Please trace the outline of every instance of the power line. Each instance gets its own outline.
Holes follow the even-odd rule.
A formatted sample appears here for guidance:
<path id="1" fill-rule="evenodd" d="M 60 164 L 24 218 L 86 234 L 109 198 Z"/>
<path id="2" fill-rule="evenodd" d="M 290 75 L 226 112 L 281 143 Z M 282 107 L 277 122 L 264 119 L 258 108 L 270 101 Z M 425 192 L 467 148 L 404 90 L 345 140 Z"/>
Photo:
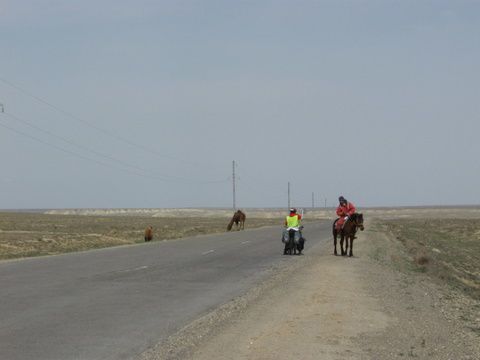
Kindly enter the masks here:
<path id="1" fill-rule="evenodd" d="M 277 192 L 272 191 L 272 187 L 270 183 L 266 183 L 263 179 L 257 178 L 253 178 L 249 179 L 250 177 L 241 171 L 241 168 L 236 161 L 235 164 L 235 168 L 240 168 L 240 171 L 235 175 L 236 179 L 235 184 L 238 184 L 238 188 L 247 188 L 247 191 L 254 194 L 256 198 L 261 198 L 265 199 L 268 198 L 270 202 L 272 201 L 280 204 L 284 202 L 285 198 L 281 190 Z M 236 185 L 236 190 L 238 190 L 237 187 Z"/>
<path id="2" fill-rule="evenodd" d="M 121 136 L 117 135 L 71 113 L 62 109 L 59 107 L 37 96 L 15 84 L 9 81 L 4 78 L 0 77 L 0 81 L 15 89 L 20 92 L 29 97 L 47 106 L 72 119 L 77 121 L 110 137 L 119 141 L 127 144 L 132 147 L 139 148 L 145 152 L 150 153 L 159 157 L 177 161 L 187 164 L 194 165 L 200 165 L 194 162 L 169 155 L 159 153 L 159 152 L 144 145 L 135 143 L 128 139 Z"/>
<path id="3" fill-rule="evenodd" d="M 1 126 L 13 132 L 41 143 L 45 145 L 68 154 L 81 158 L 85 160 L 91 161 L 106 167 L 113 168 L 117 170 L 128 171 L 126 172 L 132 173 L 136 175 L 142 176 L 142 175 L 132 171 L 125 169 L 119 169 L 101 161 L 96 160 L 69 150 L 59 146 L 52 144 L 34 136 L 11 127 L 5 124 L 0 122 L 0 126 Z"/>
<path id="4" fill-rule="evenodd" d="M 103 153 L 97 151 L 59 135 L 35 125 L 19 117 L 8 112 L 5 112 L 5 115 L 9 116 L 15 120 L 24 124 L 36 130 L 74 146 L 78 148 L 89 152 L 97 156 L 113 161 L 122 165 L 123 166 L 149 174 L 155 177 L 169 178 L 173 180 L 186 181 L 192 182 L 192 179 L 189 179 L 176 176 L 160 174 L 151 171 L 151 170 L 140 167 L 136 165 L 131 164 L 125 161 Z M 225 180 L 198 180 L 194 182 L 222 182 Z"/>
<path id="5" fill-rule="evenodd" d="M 126 172 L 130 174 L 138 176 L 162 181 L 166 182 L 191 181 L 190 179 L 178 178 L 172 178 L 171 176 L 161 175 L 155 175 L 143 174 L 139 172 L 124 168 L 117 167 L 99 160 L 83 155 L 60 146 L 56 145 L 24 132 L 7 125 L 0 121 L 0 126 L 1 126 L 17 134 L 28 138 L 60 151 L 79 158 L 96 163 L 102 166 L 121 171 Z M 212 181 L 206 183 L 211 183 L 226 182 L 229 180 L 225 179 L 226 180 Z"/>
<path id="6" fill-rule="evenodd" d="M 111 156 L 103 154 L 95 150 L 89 148 L 83 145 L 77 143 L 73 141 L 44 129 L 33 124 L 19 117 L 7 112 L 5 115 L 9 116 L 15 120 L 24 124 L 36 130 L 46 134 L 78 148 L 89 152 L 101 157 L 109 159 L 119 163 L 125 166 L 134 168 L 138 170 L 144 171 L 146 170 L 134 165 L 131 165 L 121 160 L 115 158 Z"/>
<path id="7" fill-rule="evenodd" d="M 273 190 L 271 183 L 265 182 L 265 179 L 254 176 L 249 175 L 245 175 L 242 171 L 238 171 L 237 179 L 239 184 L 242 183 L 250 188 L 250 190 L 254 191 L 264 197 Z M 311 201 L 310 197 L 303 196 L 295 192 L 291 182 L 287 182 L 287 203 L 288 207 L 302 204 L 307 204 Z M 283 187 L 268 197 L 274 199 L 281 200 L 282 205 L 285 201 L 285 197 Z"/>

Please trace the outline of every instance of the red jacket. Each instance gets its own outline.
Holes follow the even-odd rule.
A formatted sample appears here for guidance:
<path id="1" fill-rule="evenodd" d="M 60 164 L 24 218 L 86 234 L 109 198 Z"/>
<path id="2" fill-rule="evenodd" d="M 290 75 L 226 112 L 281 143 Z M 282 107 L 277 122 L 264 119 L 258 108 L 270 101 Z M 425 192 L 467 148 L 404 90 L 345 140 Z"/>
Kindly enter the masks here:
<path id="1" fill-rule="evenodd" d="M 356 209 L 354 205 L 352 203 L 348 202 L 347 203 L 346 205 L 339 205 L 336 210 L 336 213 L 339 217 L 350 216 L 355 213 Z"/>

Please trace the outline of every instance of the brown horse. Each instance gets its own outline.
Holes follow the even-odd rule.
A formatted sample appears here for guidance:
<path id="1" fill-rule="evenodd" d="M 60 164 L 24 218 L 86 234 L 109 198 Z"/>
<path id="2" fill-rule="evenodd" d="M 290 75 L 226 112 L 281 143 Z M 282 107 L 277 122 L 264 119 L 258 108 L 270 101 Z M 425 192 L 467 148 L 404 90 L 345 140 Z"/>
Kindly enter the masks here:
<path id="1" fill-rule="evenodd" d="M 246 219 L 246 215 L 241 210 L 237 210 L 234 214 L 230 222 L 227 227 L 228 232 L 229 231 L 232 230 L 232 227 L 235 222 L 236 225 L 236 229 L 239 230 L 243 230 L 244 228 L 244 224 Z"/>
<path id="2" fill-rule="evenodd" d="M 353 241 L 356 237 L 355 235 L 358 228 L 362 231 L 364 230 L 363 219 L 363 214 L 359 213 L 355 213 L 349 217 L 349 218 L 344 224 L 341 230 L 336 230 L 336 223 L 338 219 L 334 221 L 332 230 L 334 239 L 334 255 L 338 255 L 337 252 L 337 239 L 338 233 L 340 236 L 340 243 L 341 255 L 346 256 L 349 249 L 349 257 L 353 256 Z M 343 244 L 345 239 L 345 251 Z"/>
<path id="3" fill-rule="evenodd" d="M 145 230 L 145 234 L 144 236 L 145 242 L 151 241 L 153 238 L 153 230 L 152 226 L 148 226 Z"/>

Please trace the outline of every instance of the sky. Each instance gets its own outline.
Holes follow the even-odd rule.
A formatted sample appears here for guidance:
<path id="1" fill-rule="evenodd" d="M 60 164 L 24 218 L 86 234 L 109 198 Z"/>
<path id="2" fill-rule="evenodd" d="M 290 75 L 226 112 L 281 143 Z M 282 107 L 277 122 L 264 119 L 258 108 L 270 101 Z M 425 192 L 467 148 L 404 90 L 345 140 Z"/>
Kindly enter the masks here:
<path id="1" fill-rule="evenodd" d="M 0 209 L 218 207 L 233 207 L 233 178 L 235 182 L 235 207 L 287 207 L 290 182 L 290 205 L 300 207 L 335 206 L 341 194 L 358 207 L 444 205 L 480 205 L 480 39 L 480 1 L 316 1 L 108 0 L 102 1 L 0 0 L 0 105 Z"/>

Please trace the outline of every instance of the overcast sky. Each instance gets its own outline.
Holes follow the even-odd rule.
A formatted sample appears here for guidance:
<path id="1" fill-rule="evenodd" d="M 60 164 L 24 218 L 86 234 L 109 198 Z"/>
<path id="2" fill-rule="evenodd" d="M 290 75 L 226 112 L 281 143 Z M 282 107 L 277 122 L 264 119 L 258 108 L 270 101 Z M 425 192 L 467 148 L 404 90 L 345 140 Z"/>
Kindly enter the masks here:
<path id="1" fill-rule="evenodd" d="M 0 113 L 0 208 L 232 207 L 232 160 L 236 160 L 237 207 L 266 207 L 287 206 L 287 185 L 290 181 L 292 206 L 311 206 L 313 192 L 316 206 L 335 205 L 340 194 L 360 207 L 373 206 L 480 204 L 480 1 L 182 1 L 0 0 L 0 103 L 4 105 L 4 113 Z"/>

